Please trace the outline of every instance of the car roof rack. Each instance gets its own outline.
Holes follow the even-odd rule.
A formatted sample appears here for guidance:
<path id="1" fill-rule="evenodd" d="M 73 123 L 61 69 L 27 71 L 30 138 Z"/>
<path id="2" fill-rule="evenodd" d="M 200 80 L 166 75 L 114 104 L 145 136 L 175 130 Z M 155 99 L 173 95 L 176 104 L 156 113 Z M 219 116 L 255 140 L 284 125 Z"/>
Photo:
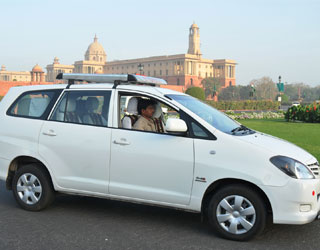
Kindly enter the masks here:
<path id="1" fill-rule="evenodd" d="M 68 83 L 67 88 L 70 88 L 71 84 L 75 84 L 75 81 L 84 81 L 90 83 L 114 83 L 113 88 L 116 88 L 118 85 L 123 84 L 130 84 L 145 85 L 156 86 L 163 85 L 167 85 L 167 82 L 163 79 L 145 76 L 132 74 L 92 74 L 72 73 L 59 73 L 56 78 L 56 79 L 63 80 L 68 80 Z"/>

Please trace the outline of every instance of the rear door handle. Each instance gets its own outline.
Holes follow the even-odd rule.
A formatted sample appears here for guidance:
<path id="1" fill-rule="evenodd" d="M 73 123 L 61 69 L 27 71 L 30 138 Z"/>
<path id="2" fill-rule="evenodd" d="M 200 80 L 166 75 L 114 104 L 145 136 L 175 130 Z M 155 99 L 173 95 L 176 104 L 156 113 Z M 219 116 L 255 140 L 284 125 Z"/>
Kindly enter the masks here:
<path id="1" fill-rule="evenodd" d="M 53 131 L 55 130 L 50 129 L 49 131 L 41 133 L 44 135 L 51 136 L 56 136 L 57 134 Z"/>
<path id="2" fill-rule="evenodd" d="M 130 145 L 130 142 L 128 142 L 124 139 L 119 139 L 121 140 L 114 140 L 113 142 L 114 144 L 125 145 Z"/>

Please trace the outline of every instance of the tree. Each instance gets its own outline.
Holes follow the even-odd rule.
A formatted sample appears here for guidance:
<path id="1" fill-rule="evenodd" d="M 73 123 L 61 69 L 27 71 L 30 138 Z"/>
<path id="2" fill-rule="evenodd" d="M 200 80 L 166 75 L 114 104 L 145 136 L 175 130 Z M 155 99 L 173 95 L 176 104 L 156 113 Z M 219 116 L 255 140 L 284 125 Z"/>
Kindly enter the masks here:
<path id="1" fill-rule="evenodd" d="M 240 100 L 240 96 L 239 91 L 240 88 L 237 86 L 230 86 L 222 89 L 221 90 L 219 94 L 219 100 L 223 100 L 227 101 L 234 100 Z"/>
<path id="2" fill-rule="evenodd" d="M 251 89 L 250 85 L 246 86 L 239 85 L 237 86 L 231 86 L 224 88 L 221 89 L 219 95 L 219 100 L 223 100 L 228 101 L 233 100 L 231 101 L 246 100 L 250 99 L 250 93 Z"/>
<path id="3" fill-rule="evenodd" d="M 276 97 L 278 92 L 277 89 L 276 85 L 272 80 L 270 77 L 263 77 L 259 79 L 255 79 L 250 82 L 254 84 L 256 91 L 256 96 L 258 100 L 274 100 Z"/>
<path id="4" fill-rule="evenodd" d="M 214 96 L 218 91 L 219 93 L 220 89 L 222 86 L 223 85 L 221 80 L 216 78 L 210 77 L 202 80 L 201 85 L 203 86 L 205 93 L 205 97 L 207 98 L 209 96 Z"/>
<path id="5" fill-rule="evenodd" d="M 295 83 L 291 84 L 286 84 L 284 94 L 286 94 L 289 98 L 289 102 L 296 101 L 301 99 L 305 102 L 312 102 L 316 100 L 319 100 L 320 96 L 320 86 L 314 87 L 310 87 L 310 86 L 303 83 Z"/>
<path id="6" fill-rule="evenodd" d="M 290 103 L 289 98 L 286 94 L 282 94 L 281 97 L 281 103 L 287 105 L 291 104 Z M 275 100 L 275 101 L 279 101 L 278 100 L 279 95 L 278 94 Z"/>
<path id="7" fill-rule="evenodd" d="M 194 97 L 200 100 L 205 100 L 205 92 L 202 88 L 198 87 L 191 87 L 187 89 L 185 93 Z"/>
<path id="8" fill-rule="evenodd" d="M 236 86 L 239 87 L 239 92 L 240 100 L 248 100 L 253 97 L 250 97 L 250 91 L 252 91 L 252 89 L 250 85 L 244 86 L 238 85 L 240 86 Z M 255 93 L 254 94 L 255 96 Z"/>

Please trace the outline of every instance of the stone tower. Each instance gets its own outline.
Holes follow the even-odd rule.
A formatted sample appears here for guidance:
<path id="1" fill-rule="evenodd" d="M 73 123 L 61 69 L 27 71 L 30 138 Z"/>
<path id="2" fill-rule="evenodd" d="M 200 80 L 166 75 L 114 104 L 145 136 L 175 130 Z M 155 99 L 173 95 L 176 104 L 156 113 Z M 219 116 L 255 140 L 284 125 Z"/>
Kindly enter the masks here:
<path id="1" fill-rule="evenodd" d="M 199 56 L 201 55 L 200 46 L 200 38 L 199 27 L 194 23 L 193 23 L 189 30 L 189 45 L 188 54 L 199 55 Z"/>

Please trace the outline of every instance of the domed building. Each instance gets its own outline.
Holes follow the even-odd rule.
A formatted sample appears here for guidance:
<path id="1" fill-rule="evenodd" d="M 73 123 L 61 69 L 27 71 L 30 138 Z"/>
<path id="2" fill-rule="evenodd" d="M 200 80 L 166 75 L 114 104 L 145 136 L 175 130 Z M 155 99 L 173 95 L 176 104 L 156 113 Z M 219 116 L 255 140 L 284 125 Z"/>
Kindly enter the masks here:
<path id="1" fill-rule="evenodd" d="M 192 86 L 197 86 L 202 87 L 201 83 L 204 78 L 213 78 L 217 79 L 221 82 L 223 87 L 234 86 L 236 85 L 235 69 L 237 64 L 234 60 L 226 59 L 206 59 L 202 57 L 200 46 L 200 27 L 194 22 L 189 28 L 188 40 L 189 44 L 187 53 L 177 54 L 171 55 L 153 56 L 143 58 L 116 60 L 107 62 L 107 56 L 103 46 L 99 43 L 96 35 L 94 36 L 93 41 L 88 47 L 85 53 L 84 60 L 77 61 L 72 65 L 61 65 L 58 58 L 55 58 L 53 64 L 47 66 L 47 81 L 53 82 L 57 82 L 56 77 L 59 73 L 75 73 L 98 74 L 140 74 L 155 77 L 163 78 L 176 90 L 183 91 Z"/>
<path id="2" fill-rule="evenodd" d="M 85 54 L 85 60 L 88 61 L 105 62 L 106 62 L 106 55 L 105 51 L 103 47 L 99 42 L 98 44 L 98 39 L 96 35 L 95 34 L 94 41 L 94 42 L 89 45 L 87 50 Z"/>
<path id="3" fill-rule="evenodd" d="M 41 67 L 37 64 L 32 68 L 31 75 L 31 81 L 34 82 L 44 82 L 45 80 L 45 74 Z"/>
<path id="4" fill-rule="evenodd" d="M 92 74 L 96 72 L 97 71 L 102 71 L 102 74 L 105 64 L 106 64 L 107 56 L 103 47 L 98 41 L 98 39 L 96 35 L 95 34 L 94 40 L 88 47 L 88 48 L 85 54 L 85 60 L 80 61 L 76 61 L 74 65 L 75 66 L 74 71 L 74 73 L 87 73 Z"/>

